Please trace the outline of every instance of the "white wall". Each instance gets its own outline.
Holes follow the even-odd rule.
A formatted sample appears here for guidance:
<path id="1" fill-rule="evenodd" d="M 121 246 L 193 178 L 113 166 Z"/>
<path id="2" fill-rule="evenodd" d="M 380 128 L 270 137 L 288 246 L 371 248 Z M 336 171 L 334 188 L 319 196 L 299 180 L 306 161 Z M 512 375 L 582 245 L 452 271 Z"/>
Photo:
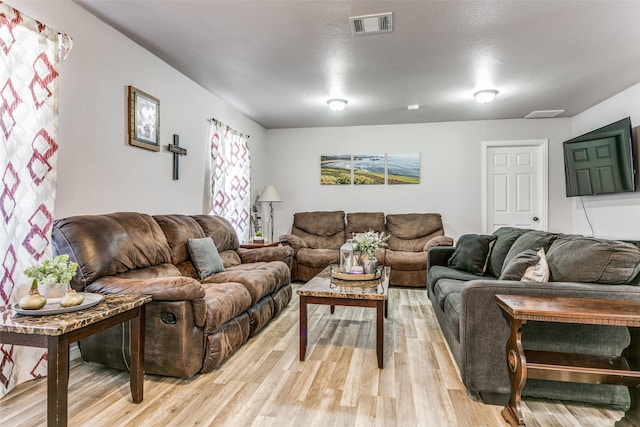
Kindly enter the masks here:
<path id="1" fill-rule="evenodd" d="M 579 198 L 572 198 L 572 215 L 574 223 L 574 232 L 591 236 L 591 229 L 587 221 L 587 216 L 593 228 L 593 234 L 597 236 L 624 239 L 640 240 L 640 192 L 609 195 L 603 195 L 583 197 L 585 211 Z M 572 125 L 572 136 L 577 136 L 630 116 L 633 127 L 640 126 L 640 83 L 573 117 Z M 638 166 L 640 159 L 636 158 L 636 169 Z"/>
<path id="2" fill-rule="evenodd" d="M 213 117 L 250 136 L 252 163 L 252 194 L 260 191 L 264 184 L 264 129 L 123 35 L 99 20 L 71 1 L 39 1 L 9 0 L 10 5 L 57 30 L 68 33 L 74 40 L 74 47 L 60 68 L 58 178 L 55 216 L 59 218 L 74 215 L 130 210 L 151 213 L 200 213 L 204 212 L 205 168 L 208 161 L 208 119 Z M 154 152 L 130 146 L 126 142 L 126 88 L 129 84 L 160 99 L 160 126 L 162 151 Z M 188 155 L 180 157 L 180 180 L 172 180 L 172 155 L 163 148 L 172 141 L 173 133 L 180 134 L 180 145 L 188 149 Z"/>
<path id="3" fill-rule="evenodd" d="M 442 215 L 446 234 L 455 237 L 468 233 L 481 233 L 481 142 L 487 140 L 549 139 L 549 230 L 568 232 L 572 229 L 571 218 L 571 204 L 564 194 L 564 169 L 562 157 L 562 142 L 570 137 L 572 121 L 560 118 L 531 120 L 520 119 L 508 120 L 346 127 L 267 130 L 266 181 L 277 186 L 284 201 L 274 205 L 275 236 L 290 231 L 294 212 L 322 210 L 367 211 L 381 211 L 386 213 L 437 212 Z M 320 158 L 321 154 L 397 153 L 421 152 L 421 183 L 416 185 L 320 185 Z"/>

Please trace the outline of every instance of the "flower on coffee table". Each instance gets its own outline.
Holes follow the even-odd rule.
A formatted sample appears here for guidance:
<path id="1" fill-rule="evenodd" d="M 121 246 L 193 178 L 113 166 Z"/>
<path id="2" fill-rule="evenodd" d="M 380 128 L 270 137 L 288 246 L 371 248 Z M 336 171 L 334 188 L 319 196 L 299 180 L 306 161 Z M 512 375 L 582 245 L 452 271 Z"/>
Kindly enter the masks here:
<path id="1" fill-rule="evenodd" d="M 387 247 L 387 242 L 390 237 L 383 232 L 377 232 L 370 230 L 364 233 L 359 233 L 355 235 L 354 239 L 357 244 L 357 250 L 363 254 L 371 257 L 375 256 L 376 251 L 381 248 Z"/>

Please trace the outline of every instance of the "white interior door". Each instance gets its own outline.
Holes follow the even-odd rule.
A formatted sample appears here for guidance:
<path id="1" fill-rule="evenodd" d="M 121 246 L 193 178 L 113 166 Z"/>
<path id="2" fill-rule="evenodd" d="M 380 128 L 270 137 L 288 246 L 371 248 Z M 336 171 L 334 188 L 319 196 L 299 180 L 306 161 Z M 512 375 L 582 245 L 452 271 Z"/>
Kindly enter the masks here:
<path id="1" fill-rule="evenodd" d="M 492 141 L 483 143 L 483 233 L 491 233 L 502 226 L 509 226 L 542 230 L 546 231 L 548 226 L 547 221 L 547 140 L 529 140 L 525 141 Z"/>

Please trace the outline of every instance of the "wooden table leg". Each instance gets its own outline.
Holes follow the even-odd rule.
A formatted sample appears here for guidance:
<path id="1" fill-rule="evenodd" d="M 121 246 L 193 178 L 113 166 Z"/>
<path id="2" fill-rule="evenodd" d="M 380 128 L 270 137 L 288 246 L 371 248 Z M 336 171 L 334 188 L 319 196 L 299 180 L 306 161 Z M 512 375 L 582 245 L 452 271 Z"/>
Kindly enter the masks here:
<path id="1" fill-rule="evenodd" d="M 335 305 L 331 305 L 330 308 L 330 314 L 334 314 L 335 312 Z"/>
<path id="2" fill-rule="evenodd" d="M 382 369 L 384 365 L 384 310 L 384 300 L 378 300 L 376 303 L 376 348 L 378 364 L 378 368 Z"/>
<path id="3" fill-rule="evenodd" d="M 67 335 L 61 335 L 59 336 L 49 336 L 48 341 L 47 394 L 47 426 L 52 427 L 67 426 L 68 394 L 69 368 L 69 344 Z"/>
<path id="4" fill-rule="evenodd" d="M 143 401 L 144 381 L 144 346 L 145 324 L 145 307 L 141 305 L 138 309 L 138 315 L 130 320 L 130 345 L 131 357 L 130 386 L 133 403 L 139 403 Z"/>
<path id="5" fill-rule="evenodd" d="M 308 334 L 307 325 L 307 296 L 300 296 L 299 308 L 300 314 L 300 361 L 304 361 L 305 360 L 307 345 L 307 332 Z"/>
<path id="6" fill-rule="evenodd" d="M 615 427 L 621 427 L 640 426 L 640 388 L 636 387 L 628 387 L 630 398 L 630 406 L 621 419 L 615 423 Z M 630 369 L 636 371 L 640 370 L 640 328 L 635 328 L 629 327 L 631 341 L 628 347 L 624 350 L 622 354 L 626 359 Z"/>
<path id="7" fill-rule="evenodd" d="M 522 346 L 521 337 L 521 328 L 523 323 L 521 320 L 510 318 L 510 336 L 506 346 L 506 357 L 509 370 L 510 384 L 511 389 L 509 402 L 501 412 L 504 419 L 513 427 L 525 425 L 521 409 L 521 393 L 526 381 L 527 373 L 526 360 Z"/>

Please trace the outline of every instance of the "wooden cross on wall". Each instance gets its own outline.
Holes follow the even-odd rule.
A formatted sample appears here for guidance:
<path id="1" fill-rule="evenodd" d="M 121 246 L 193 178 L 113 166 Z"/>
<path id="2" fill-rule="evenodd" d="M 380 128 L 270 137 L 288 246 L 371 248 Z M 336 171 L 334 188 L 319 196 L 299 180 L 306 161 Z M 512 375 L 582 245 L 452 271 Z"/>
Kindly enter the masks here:
<path id="1" fill-rule="evenodd" d="M 179 156 L 183 155 L 187 156 L 187 149 L 183 148 L 179 146 L 179 135 L 175 134 L 173 136 L 173 144 L 168 144 L 168 150 L 173 153 L 173 180 L 179 180 Z"/>

